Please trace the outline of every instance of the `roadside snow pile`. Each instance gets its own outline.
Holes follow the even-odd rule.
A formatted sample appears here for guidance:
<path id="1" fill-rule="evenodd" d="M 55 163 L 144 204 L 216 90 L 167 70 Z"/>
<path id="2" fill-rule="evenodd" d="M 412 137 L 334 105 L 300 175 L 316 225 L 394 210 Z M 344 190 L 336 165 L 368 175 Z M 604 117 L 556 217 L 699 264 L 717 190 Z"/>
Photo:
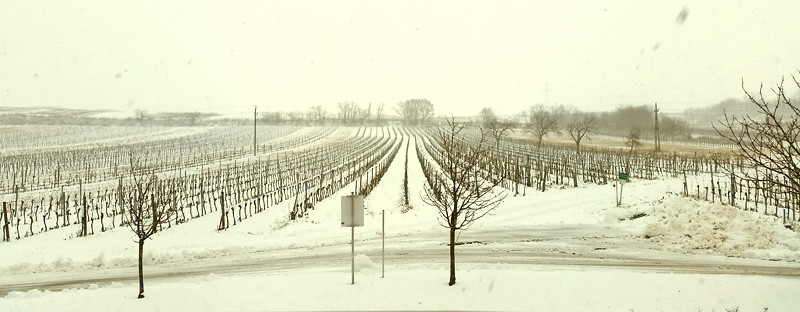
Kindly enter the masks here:
<path id="1" fill-rule="evenodd" d="M 727 256 L 790 261 L 800 261 L 800 234 L 785 228 L 780 220 L 776 221 L 774 217 L 743 211 L 736 207 L 722 205 L 718 203 L 711 203 L 675 196 L 654 208 L 653 217 L 645 218 L 647 223 L 642 233 L 644 237 L 659 243 L 667 250 L 682 252 L 702 252 L 720 254 Z"/>

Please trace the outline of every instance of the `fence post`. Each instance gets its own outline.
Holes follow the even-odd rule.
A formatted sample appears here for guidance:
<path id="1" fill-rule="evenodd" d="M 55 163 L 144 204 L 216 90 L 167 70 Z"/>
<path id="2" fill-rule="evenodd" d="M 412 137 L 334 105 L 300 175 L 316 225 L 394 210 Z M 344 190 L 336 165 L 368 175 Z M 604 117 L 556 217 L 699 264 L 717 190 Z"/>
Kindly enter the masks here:
<path id="1" fill-rule="evenodd" d="M 219 226 L 218 230 L 223 230 L 226 228 L 225 219 L 226 214 L 225 205 L 225 197 L 224 191 L 221 191 L 220 196 L 221 210 L 220 208 L 221 213 L 221 217 Z"/>
<path id="2" fill-rule="evenodd" d="M 7 203 L 3 202 L 3 231 L 3 240 L 8 242 L 9 241 L 10 241 L 9 227 L 8 220 L 8 216 Z"/>

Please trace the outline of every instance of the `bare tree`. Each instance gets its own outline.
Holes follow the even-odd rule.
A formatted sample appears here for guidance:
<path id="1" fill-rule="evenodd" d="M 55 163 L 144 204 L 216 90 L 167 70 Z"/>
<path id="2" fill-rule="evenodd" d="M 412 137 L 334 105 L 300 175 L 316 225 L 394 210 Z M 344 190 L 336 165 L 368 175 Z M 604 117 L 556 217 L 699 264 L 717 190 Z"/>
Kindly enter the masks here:
<path id="1" fill-rule="evenodd" d="M 560 117 L 558 110 L 554 108 L 546 109 L 542 104 L 531 107 L 528 117 L 528 123 L 529 129 L 537 138 L 537 147 L 541 148 L 542 138 L 551 132 L 558 132 L 558 125 Z"/>
<path id="2" fill-rule="evenodd" d="M 361 111 L 360 107 L 354 102 L 341 102 L 336 105 L 339 110 L 339 118 L 342 123 L 347 124 L 359 118 Z"/>
<path id="3" fill-rule="evenodd" d="M 266 123 L 271 124 L 278 124 L 282 123 L 284 119 L 284 115 L 283 113 L 278 111 L 273 111 L 275 112 L 265 112 L 261 113 L 262 118 Z"/>
<path id="4" fill-rule="evenodd" d="M 143 124 L 143 120 L 149 117 L 147 116 L 149 115 L 147 111 L 140 109 L 135 109 L 134 112 L 134 117 L 139 120 L 140 126 L 144 125 Z"/>
<path id="5" fill-rule="evenodd" d="M 589 134 L 593 131 L 596 119 L 595 115 L 587 113 L 581 113 L 579 112 L 572 114 L 572 117 L 566 126 L 566 131 L 570 136 L 576 144 L 576 150 L 577 154 L 580 154 L 580 147 L 581 141 L 585 138 L 589 138 Z"/>
<path id="6" fill-rule="evenodd" d="M 313 121 L 320 122 L 324 121 L 325 118 L 327 113 L 320 105 L 316 105 L 316 106 L 311 107 L 311 114 L 310 116 Z"/>
<path id="7" fill-rule="evenodd" d="M 752 117 L 748 114 L 739 117 L 724 115 L 725 121 L 718 121 L 719 125 L 714 125 L 714 129 L 721 136 L 735 144 L 738 148 L 737 154 L 752 165 L 755 170 L 739 172 L 740 176 L 756 185 L 781 187 L 789 193 L 800 194 L 800 162 L 797 157 L 800 153 L 800 123 L 797 118 L 800 114 L 800 108 L 797 104 L 797 98 L 794 104 L 791 98 L 787 96 L 783 79 L 781 83 L 771 90 L 777 97 L 773 100 L 767 100 L 764 96 L 762 83 L 757 94 L 752 94 L 746 90 L 742 81 L 742 87 L 749 101 L 757 107 L 758 113 Z M 796 86 L 800 88 L 800 83 L 793 74 L 792 78 Z"/>
<path id="8" fill-rule="evenodd" d="M 379 123 L 381 121 L 382 115 L 383 110 L 385 105 L 384 103 L 380 103 L 377 107 L 376 112 L 376 119 Z"/>
<path id="9" fill-rule="evenodd" d="M 305 115 L 302 111 L 293 111 L 286 114 L 290 123 L 298 123 L 303 122 Z"/>
<path id="10" fill-rule="evenodd" d="M 640 141 L 640 137 L 641 133 L 638 127 L 634 127 L 630 129 L 629 133 L 626 137 L 625 145 L 629 147 L 630 148 L 629 153 L 629 154 L 633 154 L 634 149 L 642 145 Z"/>
<path id="11" fill-rule="evenodd" d="M 128 216 L 128 227 L 136 236 L 136 242 L 138 246 L 138 261 L 139 293 L 138 298 L 144 298 L 143 265 L 143 257 L 144 243 L 156 233 L 161 225 L 168 223 L 175 211 L 167 204 L 172 197 L 175 188 L 159 180 L 155 174 L 140 173 L 136 172 L 137 165 L 131 155 L 131 172 L 128 184 L 129 190 L 125 195 L 124 203 Z"/>
<path id="12" fill-rule="evenodd" d="M 488 107 L 481 109 L 479 116 L 480 117 L 483 124 L 485 126 L 496 121 L 497 117 L 492 108 Z"/>
<path id="13" fill-rule="evenodd" d="M 425 99 L 411 99 L 404 101 L 397 104 L 396 111 L 401 117 L 406 124 L 414 124 L 423 123 L 434 114 L 434 108 L 431 102 Z"/>
<path id="14" fill-rule="evenodd" d="M 363 123 L 369 120 L 371 116 L 372 108 L 372 103 L 369 103 L 366 109 L 361 109 L 359 106 L 359 118 L 361 122 L 362 123 Z"/>
<path id="15" fill-rule="evenodd" d="M 692 139 L 691 129 L 688 123 L 684 120 L 675 118 L 671 118 L 668 116 L 660 116 L 659 126 L 660 138 L 668 137 L 669 139 L 688 140 Z"/>
<path id="16" fill-rule="evenodd" d="M 512 119 L 499 119 L 491 108 L 483 108 L 480 113 L 480 116 L 483 122 L 483 126 L 494 139 L 495 143 L 494 148 L 497 149 L 499 148 L 499 143 L 502 137 L 507 135 L 509 132 L 513 132 L 513 128 L 516 126 L 516 122 Z"/>
<path id="17" fill-rule="evenodd" d="M 439 213 L 439 223 L 450 230 L 450 271 L 449 286 L 454 285 L 456 281 L 455 272 L 455 258 L 456 230 L 466 230 L 479 219 L 485 216 L 499 206 L 506 196 L 505 192 L 497 192 L 493 189 L 503 179 L 486 178 L 482 173 L 481 165 L 486 163 L 490 155 L 490 151 L 487 147 L 487 138 L 482 130 L 478 142 L 467 142 L 460 136 L 466 125 L 462 123 L 457 123 L 452 119 L 447 119 L 448 127 L 439 130 L 437 138 L 441 145 L 440 154 L 436 156 L 440 161 L 441 173 L 432 178 L 433 184 L 425 184 L 422 199 L 426 204 L 436 207 Z"/>

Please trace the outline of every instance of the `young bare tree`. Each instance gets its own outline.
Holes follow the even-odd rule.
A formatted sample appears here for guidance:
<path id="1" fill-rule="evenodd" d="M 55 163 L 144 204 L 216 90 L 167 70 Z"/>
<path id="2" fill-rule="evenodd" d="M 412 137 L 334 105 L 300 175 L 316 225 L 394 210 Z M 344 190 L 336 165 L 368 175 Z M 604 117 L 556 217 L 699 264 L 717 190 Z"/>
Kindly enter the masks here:
<path id="1" fill-rule="evenodd" d="M 174 212 L 169 204 L 174 188 L 170 185 L 159 180 L 155 174 L 137 173 L 135 169 L 137 165 L 131 156 L 131 172 L 128 183 L 128 190 L 123 201 L 128 215 L 128 227 L 135 234 L 138 247 L 138 261 L 139 293 L 138 298 L 144 298 L 143 265 L 143 257 L 144 243 L 156 233 L 161 225 L 168 223 Z"/>
<path id="2" fill-rule="evenodd" d="M 486 178 L 481 169 L 488 160 L 491 152 L 487 147 L 487 137 L 482 130 L 478 142 L 465 142 L 461 134 L 467 125 L 461 123 L 457 123 L 452 119 L 448 119 L 446 128 L 439 130 L 437 138 L 441 146 L 436 157 L 440 159 L 441 173 L 433 177 L 433 185 L 428 184 L 424 185 L 424 192 L 422 199 L 426 204 L 436 207 L 439 213 L 439 223 L 450 231 L 449 245 L 450 249 L 450 269 L 449 286 L 454 285 L 456 281 L 455 272 L 455 257 L 456 231 L 466 230 L 479 219 L 485 216 L 499 206 L 506 196 L 504 192 L 495 191 L 494 187 L 502 181 L 502 177 L 496 178 L 491 177 Z"/>
<path id="3" fill-rule="evenodd" d="M 768 100 L 764 97 L 762 84 L 757 94 L 752 94 L 746 90 L 742 81 L 742 87 L 749 101 L 757 107 L 758 113 L 753 116 L 746 114 L 740 117 L 724 115 L 725 121 L 718 121 L 719 125 L 713 125 L 719 135 L 730 141 L 738 147 L 737 155 L 751 164 L 755 170 L 751 171 L 746 170 L 738 174 L 743 178 L 757 185 L 767 186 L 771 185 L 780 187 L 792 194 L 800 194 L 800 162 L 798 158 L 800 151 L 800 108 L 797 103 L 797 98 L 793 100 L 786 94 L 783 79 L 780 84 L 771 90 L 777 97 L 773 100 Z M 791 76 L 795 84 L 800 89 L 800 83 L 795 76 Z M 774 177 L 768 180 L 769 175 Z"/>
<path id="4" fill-rule="evenodd" d="M 632 128 L 631 128 L 628 134 L 625 139 L 625 145 L 629 147 L 629 154 L 633 153 L 634 149 L 642 145 L 640 139 L 640 131 L 638 127 L 634 127 Z"/>
<path id="5" fill-rule="evenodd" d="M 513 120 L 501 119 L 489 124 L 487 130 L 490 135 L 494 138 L 495 142 L 495 150 L 499 149 L 499 143 L 502 138 L 515 130 L 516 124 Z"/>
<path id="6" fill-rule="evenodd" d="M 566 131 L 570 136 L 576 144 L 576 150 L 577 154 L 580 154 L 580 147 L 581 141 L 585 138 L 589 138 L 589 134 L 593 131 L 596 119 L 595 115 L 587 113 L 581 113 L 579 112 L 572 115 L 572 117 L 566 126 Z"/>
<path id="7" fill-rule="evenodd" d="M 538 138 L 537 147 L 541 148 L 542 138 L 551 132 L 557 132 L 559 128 L 558 127 L 559 120 L 560 118 L 558 109 L 546 109 L 542 104 L 531 107 L 528 117 L 528 124 L 529 130 Z"/>
<path id="8" fill-rule="evenodd" d="M 495 139 L 495 149 L 498 149 L 500 140 L 502 137 L 508 135 L 509 132 L 513 132 L 514 127 L 516 127 L 516 122 L 512 119 L 501 119 L 496 116 L 492 108 L 483 108 L 480 113 L 480 116 L 482 120 L 484 129 L 486 129 L 491 136 Z"/>

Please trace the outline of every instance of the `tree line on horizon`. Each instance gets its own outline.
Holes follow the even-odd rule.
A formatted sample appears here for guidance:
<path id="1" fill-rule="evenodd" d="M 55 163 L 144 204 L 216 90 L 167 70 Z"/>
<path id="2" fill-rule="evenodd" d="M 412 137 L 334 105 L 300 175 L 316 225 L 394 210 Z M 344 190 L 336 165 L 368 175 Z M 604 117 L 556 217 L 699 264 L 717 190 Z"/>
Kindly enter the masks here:
<path id="1" fill-rule="evenodd" d="M 587 112 L 571 106 L 537 104 L 512 116 L 501 118 L 494 113 L 491 107 L 484 108 L 477 116 L 463 116 L 468 123 L 475 125 L 490 126 L 486 122 L 489 112 L 499 122 L 508 123 L 511 128 L 531 128 L 531 124 L 543 122 L 552 117 L 558 126 L 546 131 L 569 133 L 568 128 L 579 127 L 582 122 L 587 133 L 615 136 L 627 136 L 634 130 L 638 131 L 643 139 L 652 139 L 654 135 L 654 125 L 653 107 L 645 105 L 623 105 L 610 112 Z M 351 101 L 338 102 L 332 109 L 316 105 L 307 110 L 287 111 L 268 110 L 257 113 L 257 123 L 267 125 L 383 125 L 392 122 L 408 125 L 443 125 L 442 116 L 435 116 L 435 107 L 428 99 L 408 99 L 390 107 L 383 103 L 375 104 L 371 103 L 361 104 Z M 140 109 L 134 110 L 133 115 L 127 118 L 92 117 L 94 111 L 59 109 L 53 109 L 50 113 L 7 112 L 0 115 L 0 125 L 70 125 L 75 124 L 109 126 L 189 126 L 244 125 L 252 124 L 252 118 L 232 118 L 213 113 L 192 111 L 164 113 L 153 113 Z M 714 135 L 711 125 L 721 119 L 724 114 L 739 116 L 755 113 L 749 100 L 729 98 L 711 106 L 686 109 L 682 117 L 659 115 L 659 126 L 662 139 L 683 141 L 692 139 L 692 133 L 708 136 Z M 395 114 L 385 114 L 389 109 Z"/>

